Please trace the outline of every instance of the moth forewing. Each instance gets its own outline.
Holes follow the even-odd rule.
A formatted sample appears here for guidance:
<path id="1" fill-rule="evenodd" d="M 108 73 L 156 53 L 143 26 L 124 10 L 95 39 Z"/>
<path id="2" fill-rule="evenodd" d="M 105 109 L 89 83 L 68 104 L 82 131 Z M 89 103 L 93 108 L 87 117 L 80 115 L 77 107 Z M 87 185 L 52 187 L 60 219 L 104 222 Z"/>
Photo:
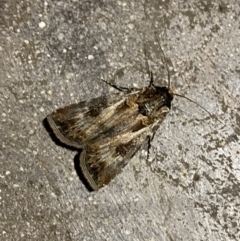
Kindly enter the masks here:
<path id="1" fill-rule="evenodd" d="M 126 124 L 130 119 L 133 123 L 132 126 L 122 131 L 117 132 L 118 134 L 113 137 L 106 137 L 100 136 L 92 142 L 87 145 L 81 154 L 80 159 L 80 166 L 84 176 L 93 190 L 96 190 L 106 185 L 118 174 L 122 171 L 123 167 L 127 164 L 142 145 L 146 141 L 148 137 L 151 137 L 158 126 L 164 118 L 167 112 L 168 108 L 164 106 L 162 107 L 163 111 L 155 122 L 150 122 L 148 117 L 140 114 L 138 114 L 134 120 L 131 120 L 130 116 L 126 116 Z"/>
<path id="2" fill-rule="evenodd" d="M 101 123 L 108 121 L 106 120 L 111 118 L 119 104 L 121 104 L 124 100 L 120 94 L 115 94 L 105 97 L 106 96 L 95 98 L 90 101 L 85 101 L 58 109 L 58 110 L 47 116 L 47 120 L 51 128 L 58 139 L 63 143 L 69 146 L 79 149 L 84 147 L 88 142 L 88 141 L 99 135 L 102 130 L 100 127 Z"/>

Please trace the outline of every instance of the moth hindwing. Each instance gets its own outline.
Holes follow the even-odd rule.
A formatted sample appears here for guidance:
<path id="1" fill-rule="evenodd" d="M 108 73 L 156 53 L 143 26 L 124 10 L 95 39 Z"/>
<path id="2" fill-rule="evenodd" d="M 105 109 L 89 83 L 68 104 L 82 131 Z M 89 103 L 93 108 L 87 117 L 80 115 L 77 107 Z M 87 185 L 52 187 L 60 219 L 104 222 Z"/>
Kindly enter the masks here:
<path id="1" fill-rule="evenodd" d="M 85 178 L 94 191 L 108 184 L 122 169 L 131 159 L 144 142 L 153 136 L 156 130 L 171 108 L 171 102 L 173 98 L 173 93 L 170 87 L 159 87 L 154 85 L 151 81 L 149 86 L 141 89 L 133 89 L 129 92 L 122 92 L 113 95 L 96 98 L 88 102 L 82 102 L 59 109 L 48 116 L 47 120 L 56 137 L 63 143 L 72 147 L 83 150 L 80 155 L 80 167 Z"/>

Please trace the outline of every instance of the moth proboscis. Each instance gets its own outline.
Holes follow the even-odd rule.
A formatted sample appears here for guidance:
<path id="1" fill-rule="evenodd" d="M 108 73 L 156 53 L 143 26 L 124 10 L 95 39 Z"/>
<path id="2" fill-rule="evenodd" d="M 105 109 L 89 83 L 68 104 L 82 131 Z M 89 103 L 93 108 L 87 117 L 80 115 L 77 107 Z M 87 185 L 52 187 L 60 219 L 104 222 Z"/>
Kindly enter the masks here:
<path id="1" fill-rule="evenodd" d="M 139 89 L 136 88 L 127 90 L 123 89 L 119 93 L 108 96 L 99 97 L 85 103 L 85 101 L 62 108 L 47 116 L 47 120 L 56 137 L 63 143 L 77 149 L 82 149 L 80 156 L 80 165 L 83 175 L 92 189 L 96 190 L 108 184 L 123 168 L 128 163 L 144 142 L 151 139 L 159 126 L 165 118 L 166 114 L 170 111 L 173 98 L 174 93 L 170 85 L 170 75 L 168 69 L 168 87 L 163 87 L 155 86 L 153 82 L 153 76 L 150 71 L 150 81 L 149 86 Z M 167 60 L 162 50 L 164 57 L 165 64 Z M 203 106 L 202 108 L 209 113 Z"/>

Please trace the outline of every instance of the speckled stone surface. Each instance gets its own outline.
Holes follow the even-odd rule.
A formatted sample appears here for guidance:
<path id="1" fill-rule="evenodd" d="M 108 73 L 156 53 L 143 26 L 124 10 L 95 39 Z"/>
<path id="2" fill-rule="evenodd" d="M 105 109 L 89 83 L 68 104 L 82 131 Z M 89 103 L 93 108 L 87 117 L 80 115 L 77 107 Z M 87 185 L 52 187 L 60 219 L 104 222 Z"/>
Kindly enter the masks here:
<path id="1" fill-rule="evenodd" d="M 239 1 L 158 1 L 79 1 L 75 0 L 57 1 L 26 1 L 0 0 L 0 106 L 1 110 L 0 127 L 0 241 L 19 240 L 103 240 L 192 241 L 229 241 L 240 240 L 240 63 L 240 22 L 239 18 L 240 8 Z M 200 104 L 218 118 L 211 117 L 199 107 L 183 98 L 175 97 L 172 103 L 172 110 L 156 134 L 150 150 L 150 159 L 146 160 L 147 149 L 145 147 L 136 154 L 128 166 L 107 186 L 97 192 L 89 192 L 79 178 L 75 169 L 77 152 L 56 145 L 43 125 L 43 119 L 56 108 L 116 91 L 102 82 L 101 78 L 110 79 L 115 78 L 115 83 L 121 86 L 134 87 L 142 87 L 147 85 L 149 80 L 147 73 L 146 58 L 158 85 L 167 85 L 167 72 L 157 41 L 162 46 L 170 69 L 172 85 L 177 93 L 187 96 Z"/>

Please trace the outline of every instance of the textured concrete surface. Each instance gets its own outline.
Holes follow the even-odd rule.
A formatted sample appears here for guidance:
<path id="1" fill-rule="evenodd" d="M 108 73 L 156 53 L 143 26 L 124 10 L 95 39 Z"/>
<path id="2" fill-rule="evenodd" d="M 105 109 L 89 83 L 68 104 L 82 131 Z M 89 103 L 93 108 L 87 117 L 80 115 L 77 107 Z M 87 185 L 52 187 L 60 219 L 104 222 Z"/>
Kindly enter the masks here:
<path id="1" fill-rule="evenodd" d="M 240 39 L 239 1 L 162 1 L 158 0 L 148 1 L 76 1 L 0 0 L 0 103 L 1 109 L 0 132 L 1 139 L 0 152 L 0 240 L 150 240 L 173 241 L 178 240 L 225 241 L 240 240 L 240 61 L 239 39 Z M 78 177 L 74 161 L 77 152 L 56 145 L 50 137 L 42 122 L 46 116 L 57 108 L 82 100 L 86 100 L 114 91 L 99 79 L 114 79 L 119 86 L 143 86 L 148 84 L 146 58 L 159 85 L 166 85 L 166 66 L 162 61 L 162 56 L 154 36 L 155 31 L 159 37 L 159 41 L 165 53 L 170 70 L 172 83 L 177 93 L 185 95 L 201 104 L 218 118 L 211 117 L 196 105 L 180 97 L 175 97 L 172 103 L 173 108 L 153 140 L 149 160 L 146 160 L 146 148 L 139 151 L 122 173 L 106 187 L 96 192 L 90 193 Z"/>

